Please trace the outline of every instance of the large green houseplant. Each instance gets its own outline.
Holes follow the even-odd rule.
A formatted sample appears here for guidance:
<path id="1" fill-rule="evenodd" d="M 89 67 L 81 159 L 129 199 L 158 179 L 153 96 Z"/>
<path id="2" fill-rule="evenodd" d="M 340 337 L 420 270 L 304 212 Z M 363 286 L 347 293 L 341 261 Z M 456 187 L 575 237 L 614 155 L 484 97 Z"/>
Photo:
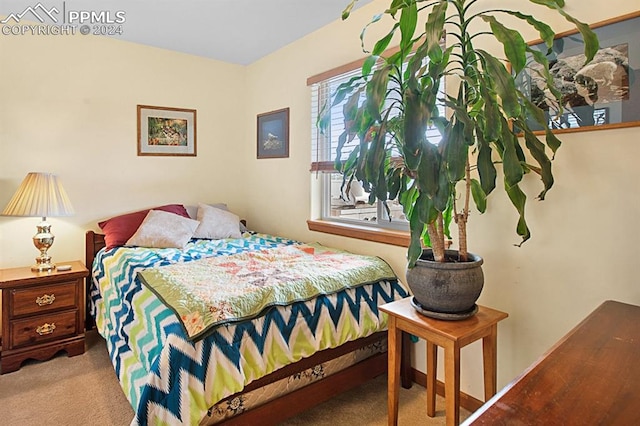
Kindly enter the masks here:
<path id="1" fill-rule="evenodd" d="M 370 202 L 397 199 L 402 206 L 410 227 L 411 241 L 408 250 L 408 266 L 412 269 L 423 253 L 423 246 L 431 247 L 435 262 L 449 262 L 445 243 L 449 237 L 449 224 L 455 221 L 458 229 L 458 262 L 467 260 L 467 223 L 472 199 L 479 212 L 485 212 L 487 197 L 495 189 L 498 173 L 495 165 L 502 165 L 505 192 L 519 215 L 516 231 L 524 243 L 531 235 L 525 219 L 526 195 L 520 187 L 523 176 L 531 172 L 538 174 L 543 186 L 538 198 L 542 201 L 554 182 L 551 167 L 551 159 L 561 143 L 550 130 L 544 112 L 516 88 L 515 77 L 531 61 L 537 62 L 549 96 L 560 100 L 561 94 L 554 84 L 545 54 L 529 47 L 519 32 L 506 26 L 500 19 L 505 16 L 522 21 L 534 28 L 548 47 L 552 48 L 555 32 L 550 26 L 530 15 L 506 8 L 481 9 L 486 0 L 391 0 L 389 8 L 374 18 L 360 35 L 364 48 L 366 28 L 388 14 L 393 20 L 387 34 L 375 43 L 358 76 L 341 85 L 332 98 L 332 107 L 344 102 L 345 130 L 340 137 L 336 165 L 343 174 L 345 193 L 353 180 L 359 181 L 370 195 Z M 567 13 L 564 0 L 528 0 L 536 5 L 558 13 L 577 27 L 584 41 L 585 63 L 591 60 L 599 48 L 597 38 L 590 28 Z M 477 46 L 490 38 L 496 40 L 502 48 L 499 57 Z M 443 138 L 435 145 L 426 139 L 427 126 L 436 126 Z M 529 128 L 527 120 L 532 118 L 546 129 L 542 139 Z M 356 144 L 346 159 L 340 154 L 346 144 Z M 343 13 L 343 19 L 347 18 L 357 0 L 352 0 Z M 396 44 L 399 36 L 399 47 L 385 56 L 390 43 Z M 437 103 L 444 103 L 447 113 L 443 117 L 439 112 Z M 327 124 L 322 113 L 318 120 L 321 128 Z"/>

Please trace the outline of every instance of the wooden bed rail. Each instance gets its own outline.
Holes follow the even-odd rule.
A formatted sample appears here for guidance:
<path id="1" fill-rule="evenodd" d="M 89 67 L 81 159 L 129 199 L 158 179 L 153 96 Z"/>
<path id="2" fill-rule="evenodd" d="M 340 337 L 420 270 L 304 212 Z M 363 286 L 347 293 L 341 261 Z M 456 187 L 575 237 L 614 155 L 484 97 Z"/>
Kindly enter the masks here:
<path id="1" fill-rule="evenodd" d="M 98 251 L 106 246 L 105 238 L 103 234 L 100 234 L 90 230 L 86 232 L 85 239 L 85 265 L 91 272 L 92 268 L 93 262 Z M 90 311 L 90 292 L 92 276 L 92 272 L 86 277 L 85 288 L 85 327 L 87 331 L 96 326 Z"/>

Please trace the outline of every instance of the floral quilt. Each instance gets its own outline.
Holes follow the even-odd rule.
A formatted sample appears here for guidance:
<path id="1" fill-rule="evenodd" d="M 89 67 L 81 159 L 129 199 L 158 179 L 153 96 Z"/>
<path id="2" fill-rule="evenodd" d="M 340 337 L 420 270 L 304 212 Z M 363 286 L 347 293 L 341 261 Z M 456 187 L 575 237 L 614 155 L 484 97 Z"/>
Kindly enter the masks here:
<path id="1" fill-rule="evenodd" d="M 348 288 L 352 288 L 384 280 L 396 279 L 389 265 L 380 258 L 358 255 L 324 247 L 318 244 L 295 244 L 249 252 L 245 252 L 222 257 L 206 258 L 186 263 L 178 263 L 139 271 L 140 280 L 180 317 L 189 340 L 196 341 L 207 335 L 213 327 L 257 317 L 270 307 L 287 305 L 299 301 L 306 301 L 323 294 L 331 294 Z"/>

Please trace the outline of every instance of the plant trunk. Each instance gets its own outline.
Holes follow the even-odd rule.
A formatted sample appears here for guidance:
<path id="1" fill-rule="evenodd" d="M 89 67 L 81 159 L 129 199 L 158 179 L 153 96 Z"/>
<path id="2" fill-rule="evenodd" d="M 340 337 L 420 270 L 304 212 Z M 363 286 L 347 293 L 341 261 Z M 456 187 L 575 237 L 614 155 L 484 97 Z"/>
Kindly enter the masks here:
<path id="1" fill-rule="evenodd" d="M 466 166 L 465 187 L 464 204 L 462 212 L 460 213 L 455 212 L 455 221 L 458 229 L 459 247 L 459 261 L 464 262 L 468 262 L 467 232 L 466 226 L 468 221 L 469 209 L 471 193 L 470 194 L 471 186 L 471 172 L 469 159 L 467 158 Z"/>
<path id="2" fill-rule="evenodd" d="M 442 213 L 439 213 L 437 219 L 432 223 L 428 224 L 427 229 L 430 238 L 432 251 L 433 251 L 434 261 L 439 262 L 445 262 L 445 254 L 444 231 L 444 227 Z"/>
<path id="3" fill-rule="evenodd" d="M 457 226 L 458 226 L 459 244 L 459 260 L 462 262 L 466 262 L 468 259 L 467 236 L 467 232 L 466 228 L 467 218 L 462 214 L 461 217 L 458 221 Z"/>

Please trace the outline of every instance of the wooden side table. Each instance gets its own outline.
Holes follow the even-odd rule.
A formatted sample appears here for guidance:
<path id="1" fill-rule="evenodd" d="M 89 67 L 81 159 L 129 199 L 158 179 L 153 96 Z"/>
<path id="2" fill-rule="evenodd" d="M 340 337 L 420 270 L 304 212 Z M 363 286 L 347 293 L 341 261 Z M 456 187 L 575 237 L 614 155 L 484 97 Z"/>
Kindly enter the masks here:
<path id="1" fill-rule="evenodd" d="M 65 262 L 72 268 L 67 271 L 34 272 L 28 267 L 5 269 L 0 269 L 0 288 L 2 292 L 2 347 L 0 353 L 1 374 L 18 370 L 24 360 L 31 358 L 43 361 L 50 358 L 61 350 L 65 350 L 70 357 L 84 353 L 85 347 L 84 324 L 84 279 L 89 272 L 81 261 Z"/>
<path id="2" fill-rule="evenodd" d="M 448 321 L 433 319 L 420 314 L 412 307 L 410 297 L 381 306 L 380 310 L 389 315 L 388 328 L 388 425 L 397 425 L 398 413 L 398 401 L 402 335 L 402 330 L 424 339 L 427 343 L 427 416 L 435 417 L 435 410 L 437 358 L 437 346 L 443 347 L 445 354 L 445 391 L 446 425 L 455 425 L 459 424 L 460 400 L 460 349 L 465 346 L 479 339 L 483 340 L 484 385 L 485 400 L 489 399 L 496 393 L 497 381 L 497 323 L 508 317 L 507 313 L 482 306 L 480 306 L 476 315 L 462 321 Z"/>

